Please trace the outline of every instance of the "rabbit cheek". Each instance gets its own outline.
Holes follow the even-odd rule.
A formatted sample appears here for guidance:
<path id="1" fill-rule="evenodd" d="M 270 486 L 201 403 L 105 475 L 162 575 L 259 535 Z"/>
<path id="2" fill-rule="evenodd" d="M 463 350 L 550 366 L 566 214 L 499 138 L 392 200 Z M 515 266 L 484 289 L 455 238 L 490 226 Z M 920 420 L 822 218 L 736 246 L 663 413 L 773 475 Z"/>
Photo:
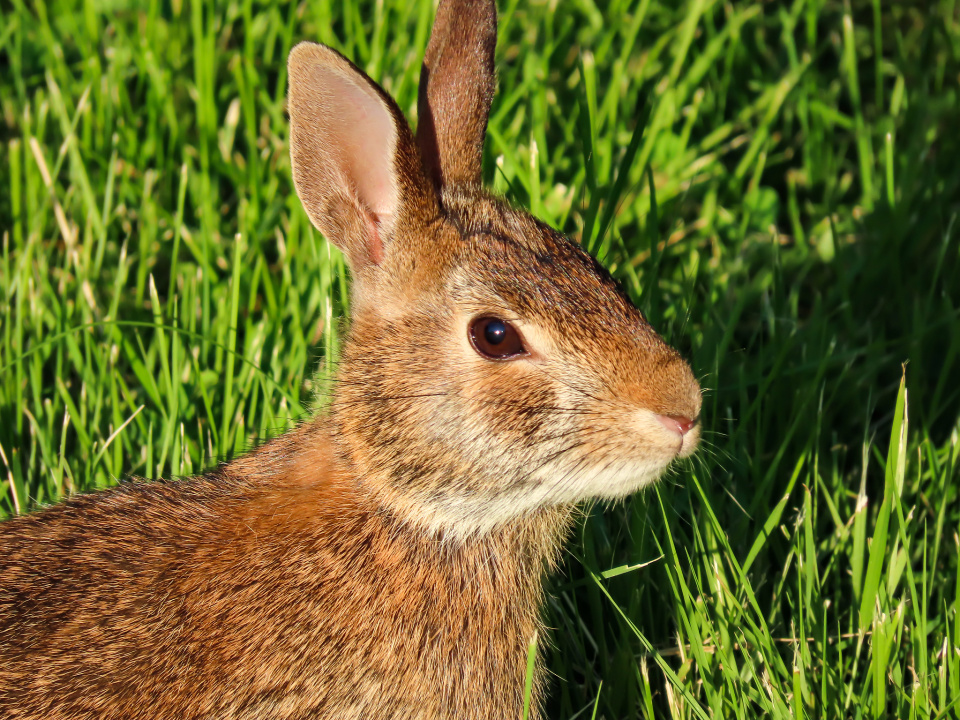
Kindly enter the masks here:
<path id="1" fill-rule="evenodd" d="M 459 393 L 471 402 L 470 416 L 476 418 L 481 440 L 486 438 L 486 442 L 481 442 L 477 452 L 489 455 L 489 450 L 482 450 L 483 446 L 511 448 L 511 452 L 524 452 L 526 445 L 543 434 L 548 415 L 544 410 L 555 406 L 556 398 L 552 389 L 536 381 L 522 361 L 512 362 L 499 362 L 482 359 L 478 357 L 472 367 Z"/>

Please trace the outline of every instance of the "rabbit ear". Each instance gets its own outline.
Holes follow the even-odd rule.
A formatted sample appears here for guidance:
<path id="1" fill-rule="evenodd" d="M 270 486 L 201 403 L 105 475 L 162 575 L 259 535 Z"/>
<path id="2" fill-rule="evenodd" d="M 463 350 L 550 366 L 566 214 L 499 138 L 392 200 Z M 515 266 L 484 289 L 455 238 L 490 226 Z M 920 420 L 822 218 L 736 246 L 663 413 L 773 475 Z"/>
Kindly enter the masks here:
<path id="1" fill-rule="evenodd" d="M 296 191 L 313 225 L 344 252 L 353 271 L 383 261 L 385 244 L 402 216 L 436 207 L 435 193 L 425 181 L 415 140 L 398 107 L 370 78 L 337 52 L 323 45 L 303 42 L 291 51 L 288 62 L 292 173 Z"/>
<path id="2" fill-rule="evenodd" d="M 497 26 L 496 7 L 493 0 L 441 0 L 423 63 L 419 86 L 417 139 L 427 173 L 437 187 L 448 185 L 478 185 L 481 181 L 482 150 L 495 83 L 494 56 Z"/>

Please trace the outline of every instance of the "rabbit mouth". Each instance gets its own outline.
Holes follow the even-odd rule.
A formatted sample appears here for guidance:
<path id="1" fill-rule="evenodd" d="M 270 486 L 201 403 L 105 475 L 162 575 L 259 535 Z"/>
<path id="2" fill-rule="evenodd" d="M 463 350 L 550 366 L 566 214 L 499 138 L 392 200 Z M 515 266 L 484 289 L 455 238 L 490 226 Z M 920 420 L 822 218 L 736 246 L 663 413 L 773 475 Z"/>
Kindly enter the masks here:
<path id="1" fill-rule="evenodd" d="M 644 410 L 636 422 L 637 428 L 649 444 L 651 455 L 655 455 L 655 449 L 661 449 L 664 454 L 664 469 L 677 459 L 687 458 L 695 452 L 699 443 L 701 427 L 699 417 L 693 418 L 682 416 L 661 414 Z"/>
<path id="2" fill-rule="evenodd" d="M 629 420 L 610 418 L 611 424 L 599 433 L 588 433 L 576 442 L 579 452 L 567 454 L 556 450 L 557 461 L 541 464 L 537 472 L 526 474 L 514 501 L 517 507 L 526 504 L 542 505 L 578 503 L 593 498 L 620 499 L 656 482 L 676 460 L 688 457 L 695 452 L 700 438 L 700 419 L 661 415 L 648 410 L 632 411 Z"/>
<path id="3" fill-rule="evenodd" d="M 683 416 L 655 414 L 655 419 L 666 429 L 671 441 L 677 445 L 676 458 L 686 458 L 694 453 L 699 442 L 700 432 L 700 424 L 699 417 L 692 419 Z"/>
<path id="4" fill-rule="evenodd" d="M 633 412 L 631 417 L 616 429 L 610 427 L 613 437 L 606 439 L 604 455 L 608 460 L 592 470 L 586 470 L 576 484 L 580 493 L 577 501 L 593 497 L 619 499 L 656 482 L 676 460 L 692 456 L 699 443 L 701 426 L 698 418 L 692 419 L 680 416 L 662 415 L 646 409 Z"/>

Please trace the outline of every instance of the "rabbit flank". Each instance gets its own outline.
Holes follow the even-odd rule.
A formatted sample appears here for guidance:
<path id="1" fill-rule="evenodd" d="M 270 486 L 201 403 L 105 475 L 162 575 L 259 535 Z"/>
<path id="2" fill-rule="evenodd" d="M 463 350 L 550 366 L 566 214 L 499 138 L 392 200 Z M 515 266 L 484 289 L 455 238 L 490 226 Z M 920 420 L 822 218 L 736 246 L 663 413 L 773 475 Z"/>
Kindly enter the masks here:
<path id="1" fill-rule="evenodd" d="M 416 136 L 393 100 L 350 61 L 326 46 L 302 42 L 289 55 L 290 144 L 295 188 L 311 221 L 346 256 L 352 275 L 352 318 L 328 412 L 201 477 L 174 482 L 138 482 L 83 496 L 0 524 L 0 716 L 19 719 L 230 719 L 356 718 L 496 720 L 521 717 L 528 645 L 538 632 L 544 577 L 554 566 L 577 503 L 593 498 L 621 498 L 656 480 L 675 459 L 691 455 L 699 440 L 700 389 L 687 363 L 663 342 L 602 267 L 573 241 L 483 191 L 481 154 L 495 81 L 496 10 L 492 0 L 442 0 L 422 67 Z M 530 716 L 540 717 L 545 678 L 537 672 Z"/>

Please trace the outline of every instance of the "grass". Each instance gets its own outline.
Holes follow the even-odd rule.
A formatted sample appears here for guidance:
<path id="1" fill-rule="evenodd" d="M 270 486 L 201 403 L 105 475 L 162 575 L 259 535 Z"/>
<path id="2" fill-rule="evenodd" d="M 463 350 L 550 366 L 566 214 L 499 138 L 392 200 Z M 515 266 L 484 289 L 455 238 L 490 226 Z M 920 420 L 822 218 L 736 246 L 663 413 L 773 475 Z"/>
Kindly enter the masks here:
<path id="1" fill-rule="evenodd" d="M 960 163 L 960 3 L 817 0 L 782 3 L 628 0 L 500 0 L 499 83 L 486 151 L 486 177 L 493 187 L 583 241 L 617 276 L 663 334 L 689 357 L 706 387 L 705 447 L 690 465 L 621 507 L 591 509 L 572 546 L 546 612 L 554 632 L 545 660 L 553 674 L 550 718 L 953 717 L 960 715 L 960 482 Z M 414 114 L 418 69 L 434 12 L 430 2 L 100 0 L 13 1 L 0 9 L 0 512 L 9 515 L 129 476 L 188 476 L 284 430 L 315 406 L 337 352 L 339 319 L 348 311 L 343 261 L 310 227 L 291 188 L 284 110 L 286 52 L 300 38 L 325 41 L 352 57 Z"/>

